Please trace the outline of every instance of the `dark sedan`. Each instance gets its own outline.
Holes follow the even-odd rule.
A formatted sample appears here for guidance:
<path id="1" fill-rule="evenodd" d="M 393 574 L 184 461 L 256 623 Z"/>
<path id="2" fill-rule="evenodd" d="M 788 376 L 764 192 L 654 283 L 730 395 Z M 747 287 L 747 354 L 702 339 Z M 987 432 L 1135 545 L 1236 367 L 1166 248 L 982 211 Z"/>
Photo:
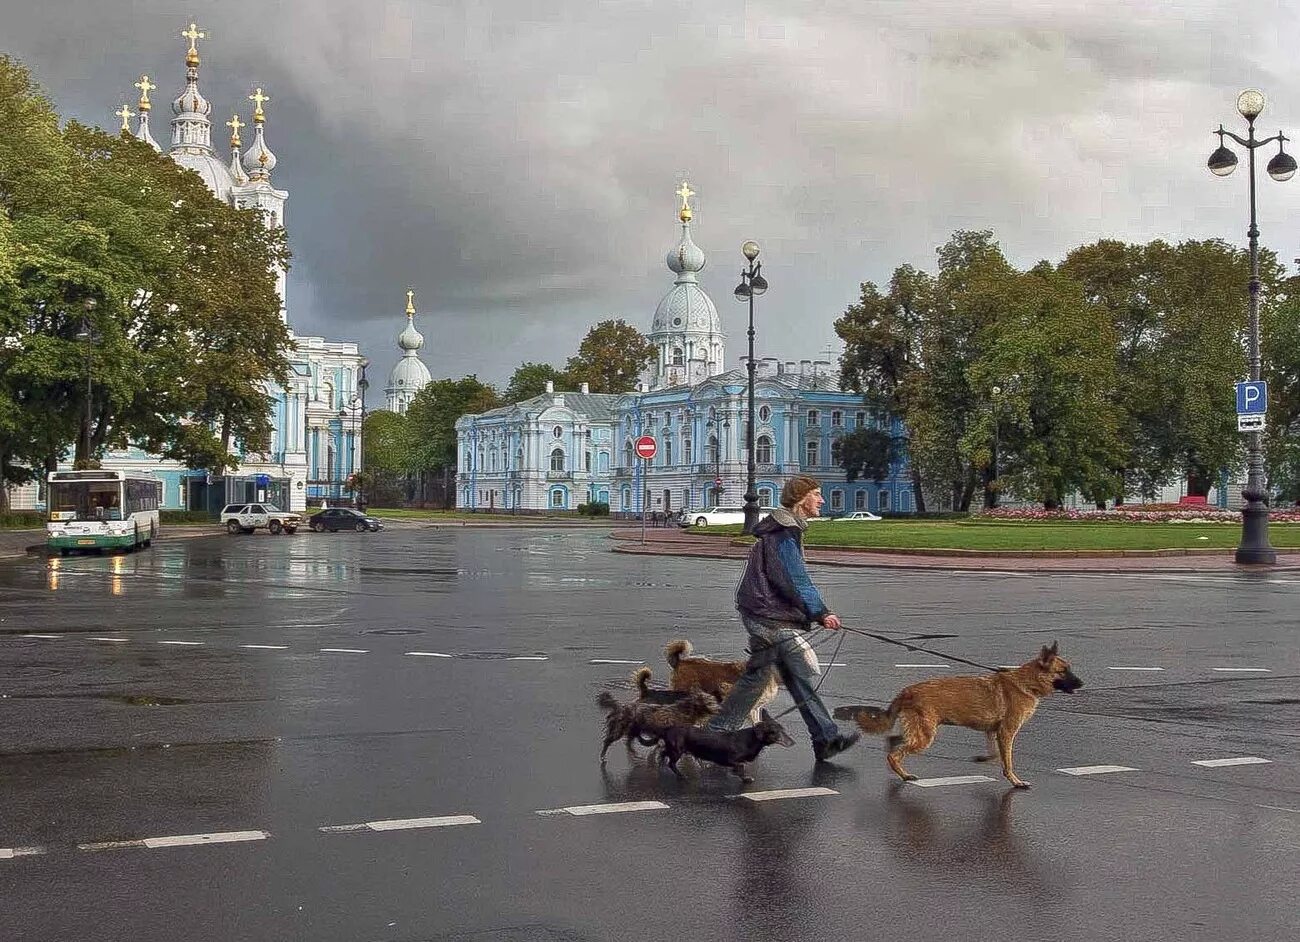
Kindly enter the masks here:
<path id="1" fill-rule="evenodd" d="M 383 523 L 378 519 L 349 508 L 331 508 L 318 512 L 309 518 L 308 524 L 314 532 L 352 530 L 359 532 L 383 530 Z"/>

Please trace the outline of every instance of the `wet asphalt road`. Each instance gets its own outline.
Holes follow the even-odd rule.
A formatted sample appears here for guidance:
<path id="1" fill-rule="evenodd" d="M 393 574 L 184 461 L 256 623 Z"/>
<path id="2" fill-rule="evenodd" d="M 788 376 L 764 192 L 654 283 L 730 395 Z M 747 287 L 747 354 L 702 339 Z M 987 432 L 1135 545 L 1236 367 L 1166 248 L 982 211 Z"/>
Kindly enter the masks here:
<path id="1" fill-rule="evenodd" d="M 893 782 L 874 740 L 817 769 L 796 714 L 786 719 L 797 746 L 765 753 L 749 791 L 817 787 L 834 793 L 754 803 L 722 772 L 690 770 L 684 783 L 615 749 L 602 770 L 595 694 L 635 668 L 591 660 L 646 660 L 665 681 L 661 645 L 681 635 L 706 654 L 736 656 L 743 641 L 730 606 L 736 564 L 610 555 L 604 535 L 588 532 L 393 529 L 383 533 L 175 540 L 133 556 L 0 564 L 0 940 L 758 940 L 900 938 L 1007 939 L 1293 939 L 1300 935 L 1300 669 L 1299 578 L 1034 576 L 828 569 L 813 572 L 849 624 L 939 637 L 923 642 L 993 665 L 1023 660 L 1054 638 L 1088 685 L 1074 698 L 1050 698 L 1017 739 L 1017 769 L 1036 788 L 1014 793 L 999 780 L 925 788 Z M 848 636 L 822 689 L 830 703 L 884 701 L 913 679 L 947 673 L 935 659 Z M 930 752 L 908 763 L 923 778 L 998 774 L 970 761 L 983 737 L 946 728 Z M 578 816 L 537 811 L 629 801 L 661 801 L 657 810 Z M 465 815 L 479 823 L 324 830 L 320 828 Z M 1074 777 L 1057 768 L 1118 765 L 1132 770 Z M 1245 757 L 1270 761 L 1211 768 L 1193 761 Z M 174 844 L 152 838 L 219 834 Z"/>

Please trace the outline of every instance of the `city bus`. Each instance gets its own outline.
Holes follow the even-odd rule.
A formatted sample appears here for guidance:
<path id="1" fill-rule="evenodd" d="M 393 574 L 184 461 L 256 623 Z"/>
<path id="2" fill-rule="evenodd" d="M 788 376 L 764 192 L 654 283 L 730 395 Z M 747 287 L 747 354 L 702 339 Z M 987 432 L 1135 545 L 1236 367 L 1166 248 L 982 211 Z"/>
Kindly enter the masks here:
<path id="1" fill-rule="evenodd" d="M 48 477 L 47 512 L 47 547 L 64 555 L 75 550 L 116 550 L 129 551 L 140 546 L 149 546 L 158 533 L 162 483 L 151 474 L 113 470 L 52 471 Z"/>

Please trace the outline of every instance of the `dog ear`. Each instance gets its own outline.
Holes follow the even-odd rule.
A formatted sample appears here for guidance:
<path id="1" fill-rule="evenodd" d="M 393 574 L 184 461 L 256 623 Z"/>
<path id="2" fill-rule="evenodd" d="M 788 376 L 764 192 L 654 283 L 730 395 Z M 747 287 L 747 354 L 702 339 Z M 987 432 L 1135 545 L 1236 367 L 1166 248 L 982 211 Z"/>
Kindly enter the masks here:
<path id="1" fill-rule="evenodd" d="M 1040 650 L 1039 661 L 1045 666 L 1049 665 L 1057 654 L 1058 648 L 1058 642 L 1054 641 L 1050 646 L 1045 646 Z"/>

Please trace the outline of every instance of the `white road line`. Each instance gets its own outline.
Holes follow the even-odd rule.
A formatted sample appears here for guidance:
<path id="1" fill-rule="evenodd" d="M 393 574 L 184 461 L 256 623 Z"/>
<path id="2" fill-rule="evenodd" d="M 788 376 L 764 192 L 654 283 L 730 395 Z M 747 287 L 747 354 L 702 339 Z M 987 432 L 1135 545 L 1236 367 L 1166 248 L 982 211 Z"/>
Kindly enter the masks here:
<path id="1" fill-rule="evenodd" d="M 548 656 L 511 656 L 506 658 L 506 660 L 517 661 L 545 661 L 549 659 Z"/>
<path id="2" fill-rule="evenodd" d="M 1271 672 L 1271 669 L 1254 667 L 1217 667 L 1210 669 L 1215 672 L 1230 672 L 1253 673 L 1264 673 Z"/>
<path id="3" fill-rule="evenodd" d="M 1232 766 L 1262 764 L 1270 764 L 1271 760 L 1258 757 L 1249 757 L 1241 757 L 1201 760 L 1193 760 L 1191 764 L 1209 768 L 1227 767 Z"/>
<path id="4" fill-rule="evenodd" d="M 92 637 L 87 640 L 100 642 L 123 643 L 127 643 L 131 640 L 127 638 L 109 637 Z"/>
<path id="5" fill-rule="evenodd" d="M 658 801 L 633 801 L 627 802 L 576 806 L 540 811 L 536 814 L 546 815 L 566 814 L 576 816 L 656 810 L 665 810 L 670 806 Z"/>
<path id="6" fill-rule="evenodd" d="M 950 669 L 951 665 L 946 664 L 903 663 L 905 664 L 895 664 L 894 668 L 915 668 L 938 669 Z"/>
<path id="7" fill-rule="evenodd" d="M 397 830 L 444 827 L 480 824 L 480 818 L 470 815 L 448 816 L 381 820 L 357 824 L 326 826 L 317 829 L 323 832 L 332 833 L 363 831 L 379 832 Z"/>
<path id="8" fill-rule="evenodd" d="M 922 779 L 917 779 L 907 783 L 923 788 L 991 782 L 997 781 L 991 777 L 980 775 L 970 775 L 966 776 L 958 776 Z"/>
<path id="9" fill-rule="evenodd" d="M 405 656 L 429 657 L 442 658 L 452 658 L 453 655 L 442 653 L 418 651 L 405 652 Z"/>
<path id="10" fill-rule="evenodd" d="M 365 649 L 328 648 L 321 648 L 319 652 L 326 653 L 339 653 L 362 654 L 370 653 Z"/>
<path id="11" fill-rule="evenodd" d="M 648 663 L 644 660 L 607 659 L 590 659 L 587 663 L 595 665 L 638 665 Z"/>
<path id="12" fill-rule="evenodd" d="M 840 794 L 835 790 L 823 787 L 809 787 L 807 788 L 797 788 L 772 790 L 744 793 L 734 796 L 757 802 L 795 798 L 827 796 Z"/>
<path id="13" fill-rule="evenodd" d="M 192 641 L 168 640 L 162 640 L 157 643 L 164 645 L 183 646 L 201 646 L 205 644 L 204 642 Z"/>
<path id="14" fill-rule="evenodd" d="M 158 849 L 159 848 L 256 841 L 268 839 L 270 833 L 260 830 L 247 831 L 217 832 L 212 833 L 168 836 L 122 841 L 79 844 L 77 849 L 85 851 L 95 851 L 134 848 Z"/>
<path id="15" fill-rule="evenodd" d="M 44 847 L 17 847 L 15 848 L 0 848 L 0 860 L 6 860 L 24 856 L 31 856 L 42 855 L 46 853 Z"/>
<path id="16" fill-rule="evenodd" d="M 51 640 L 62 640 L 63 635 L 55 634 L 23 634 L 21 637 L 32 639 Z"/>
<path id="17" fill-rule="evenodd" d="M 273 645 L 251 644 L 241 644 L 240 648 L 267 650 L 285 650 L 289 647 L 286 645 Z"/>
<path id="18" fill-rule="evenodd" d="M 846 667 L 850 665 L 846 662 L 832 662 L 826 666 L 833 667 Z"/>
<path id="19" fill-rule="evenodd" d="M 1095 765 L 1082 767 L 1060 768 L 1055 771 L 1074 776 L 1082 776 L 1098 774 L 1139 771 L 1135 768 L 1118 765 Z"/>
<path id="20" fill-rule="evenodd" d="M 1106 669 L 1113 671 L 1144 672 L 1158 672 L 1166 670 L 1162 667 L 1147 667 L 1125 666 L 1111 666 Z"/>

